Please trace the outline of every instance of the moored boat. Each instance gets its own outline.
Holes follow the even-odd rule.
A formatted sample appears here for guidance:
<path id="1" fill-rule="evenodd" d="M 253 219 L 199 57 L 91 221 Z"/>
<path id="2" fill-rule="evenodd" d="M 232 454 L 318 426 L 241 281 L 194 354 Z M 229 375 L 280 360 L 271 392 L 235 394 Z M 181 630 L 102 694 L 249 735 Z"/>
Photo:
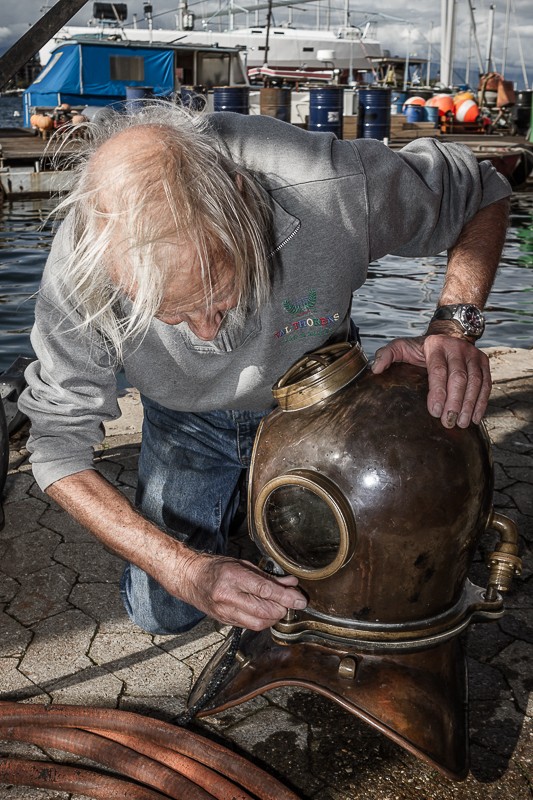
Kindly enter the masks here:
<path id="1" fill-rule="evenodd" d="M 214 46 L 240 49 L 252 79 L 257 76 L 262 79 L 261 69 L 266 66 L 272 70 L 283 72 L 285 80 L 291 80 L 291 72 L 305 70 L 317 81 L 325 79 L 319 74 L 325 71 L 334 72 L 341 83 L 355 82 L 371 70 L 369 60 L 382 55 L 381 45 L 376 36 L 375 25 L 369 22 L 362 29 L 349 23 L 349 12 L 345 13 L 343 23 L 334 29 L 329 23 L 325 27 L 309 28 L 293 27 L 290 15 L 287 23 L 280 25 L 271 24 L 268 14 L 266 23 L 253 26 L 238 27 L 233 24 L 236 12 L 251 10 L 230 5 L 228 12 L 228 27 L 221 29 L 220 16 L 213 15 L 209 21 L 202 20 L 202 29 L 196 30 L 194 16 L 183 2 L 174 28 L 154 28 L 152 21 L 152 12 L 145 13 L 145 25 L 127 24 L 127 4 L 121 4 L 118 13 L 116 4 L 93 3 L 93 16 L 85 27 L 68 25 L 61 28 L 39 52 L 42 65 L 47 65 L 53 51 L 65 41 L 82 37 L 87 41 L 137 42 L 150 45 L 183 44 L 199 47 Z"/>
<path id="2" fill-rule="evenodd" d="M 248 82 L 241 51 L 237 48 L 179 43 L 173 44 L 150 44 L 146 42 L 96 40 L 81 37 L 65 41 L 54 50 L 45 68 L 23 94 L 24 124 L 29 128 L 31 115 L 50 112 L 64 104 L 82 111 L 85 107 L 99 107 L 123 101 L 131 94 L 144 88 L 154 96 L 164 98 L 173 96 L 183 85 L 210 88 L 214 86 L 247 86 Z"/>

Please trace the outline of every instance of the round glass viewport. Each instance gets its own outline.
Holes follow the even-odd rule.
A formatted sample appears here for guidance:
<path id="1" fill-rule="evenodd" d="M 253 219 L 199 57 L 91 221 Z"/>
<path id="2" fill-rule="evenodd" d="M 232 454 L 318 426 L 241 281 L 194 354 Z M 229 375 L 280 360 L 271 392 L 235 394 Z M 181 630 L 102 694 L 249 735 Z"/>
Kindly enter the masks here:
<path id="1" fill-rule="evenodd" d="M 348 516 L 342 508 L 344 504 L 336 495 L 341 493 L 326 479 L 309 471 L 287 474 L 269 482 L 260 494 L 257 501 L 255 519 L 257 528 L 266 550 L 286 571 L 301 577 L 322 578 L 337 571 L 346 559 L 348 548 Z"/>

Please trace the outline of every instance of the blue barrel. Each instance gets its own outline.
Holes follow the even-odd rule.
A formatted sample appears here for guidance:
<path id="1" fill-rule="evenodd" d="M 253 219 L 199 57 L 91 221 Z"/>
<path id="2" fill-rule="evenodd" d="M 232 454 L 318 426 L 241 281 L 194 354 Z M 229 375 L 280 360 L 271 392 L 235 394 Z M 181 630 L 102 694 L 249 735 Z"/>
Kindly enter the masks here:
<path id="1" fill-rule="evenodd" d="M 383 140 L 390 136 L 391 92 L 391 88 L 375 87 L 371 87 L 366 89 L 359 89 L 358 98 L 358 116 L 357 137 Z"/>
<path id="2" fill-rule="evenodd" d="M 134 113 L 140 110 L 144 107 L 146 100 L 153 98 L 153 87 L 143 86 L 126 86 L 126 108 L 130 113 Z"/>
<path id="3" fill-rule="evenodd" d="M 412 104 L 406 104 L 404 111 L 407 123 L 412 123 L 421 122 L 425 120 L 425 106 L 418 105 Z"/>
<path id="4" fill-rule="evenodd" d="M 439 108 L 435 106 L 427 106 L 427 104 L 424 108 L 424 120 L 428 122 L 432 122 L 436 128 L 439 124 Z"/>
<path id="5" fill-rule="evenodd" d="M 202 86 L 182 86 L 180 90 L 181 105 L 194 111 L 203 111 L 207 103 L 207 89 Z"/>
<path id="6" fill-rule="evenodd" d="M 214 87 L 213 93 L 214 111 L 229 111 L 244 114 L 249 114 L 249 87 Z"/>
<path id="7" fill-rule="evenodd" d="M 333 133 L 340 139 L 342 138 L 343 127 L 344 92 L 343 87 L 335 86 L 330 86 L 326 87 L 315 87 L 310 88 L 309 112 L 308 131 L 330 132 Z"/>
<path id="8" fill-rule="evenodd" d="M 392 113 L 399 114 L 403 113 L 403 106 L 408 96 L 406 92 L 400 92 L 393 89 L 391 99 L 391 107 Z"/>

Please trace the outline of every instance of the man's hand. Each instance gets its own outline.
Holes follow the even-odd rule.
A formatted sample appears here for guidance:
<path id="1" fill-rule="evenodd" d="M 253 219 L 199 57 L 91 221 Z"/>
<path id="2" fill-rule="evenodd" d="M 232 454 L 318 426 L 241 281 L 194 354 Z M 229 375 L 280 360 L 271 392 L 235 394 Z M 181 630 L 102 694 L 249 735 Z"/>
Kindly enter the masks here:
<path id="1" fill-rule="evenodd" d="M 179 596 L 209 616 L 225 623 L 258 631 L 268 628 L 284 617 L 288 609 L 304 609 L 308 603 L 303 594 L 295 588 L 298 582 L 295 576 L 270 576 L 251 563 L 223 556 L 191 553 L 179 576 Z"/>
<path id="2" fill-rule="evenodd" d="M 430 322 L 426 336 L 396 339 L 376 353 L 376 359 L 372 369 L 375 374 L 381 373 L 394 362 L 404 362 L 427 368 L 429 387 L 427 404 L 430 415 L 440 418 L 445 428 L 466 428 L 472 422 L 479 424 L 486 409 L 491 389 L 489 362 L 487 356 L 468 341 L 452 320 L 439 320 Z M 448 252 L 448 262 L 443 289 L 437 305 L 472 304 L 484 308 L 499 262 L 504 244 L 509 217 L 509 197 L 482 207 L 464 227 L 455 243 Z"/>
<path id="3" fill-rule="evenodd" d="M 47 493 L 79 522 L 93 532 L 104 545 L 123 558 L 136 564 L 155 578 L 167 591 L 221 622 L 258 631 L 269 627 L 284 617 L 288 609 L 304 609 L 307 604 L 306 597 L 296 588 L 298 581 L 294 576 L 270 576 L 251 563 L 222 556 L 196 553 L 158 528 L 134 509 L 127 498 L 95 471 L 86 470 L 61 479 L 49 487 Z"/>
<path id="4" fill-rule="evenodd" d="M 446 334 L 431 335 L 396 339 L 377 351 L 372 369 L 373 373 L 378 374 L 384 371 L 394 362 L 403 362 L 427 368 L 429 389 L 427 401 L 427 405 L 430 415 L 440 418 L 445 428 L 452 428 L 456 425 L 461 428 L 467 428 L 471 421 L 479 425 L 486 409 L 492 385 L 488 357 L 467 340 Z"/>

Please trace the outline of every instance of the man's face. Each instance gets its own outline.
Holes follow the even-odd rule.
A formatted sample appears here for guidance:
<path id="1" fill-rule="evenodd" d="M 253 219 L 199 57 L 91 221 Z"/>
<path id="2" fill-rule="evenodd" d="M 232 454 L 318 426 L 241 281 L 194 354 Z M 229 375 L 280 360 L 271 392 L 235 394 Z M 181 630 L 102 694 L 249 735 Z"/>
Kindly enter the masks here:
<path id="1" fill-rule="evenodd" d="M 155 250 L 155 255 L 158 263 L 176 267 L 168 269 L 163 300 L 155 316 L 159 320 L 169 325 L 176 325 L 185 322 L 193 334 L 204 341 L 212 341 L 216 336 L 228 311 L 237 306 L 239 298 L 235 285 L 234 268 L 223 260 L 214 258 L 210 266 L 211 285 L 202 277 L 198 256 L 194 247 L 190 243 L 168 239 L 158 244 Z M 117 270 L 113 270 L 113 280 L 118 278 Z M 133 288 L 126 293 L 133 297 L 135 293 Z"/>

